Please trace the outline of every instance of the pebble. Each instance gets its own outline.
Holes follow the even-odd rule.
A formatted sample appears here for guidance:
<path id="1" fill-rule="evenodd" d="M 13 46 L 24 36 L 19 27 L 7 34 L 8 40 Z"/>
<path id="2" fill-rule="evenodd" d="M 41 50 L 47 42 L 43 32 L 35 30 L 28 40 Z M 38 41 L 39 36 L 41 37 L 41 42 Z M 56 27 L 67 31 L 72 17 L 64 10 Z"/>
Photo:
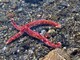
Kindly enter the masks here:
<path id="1" fill-rule="evenodd" d="M 47 3 L 54 2 L 56 0 L 43 0 L 43 2 Z"/>
<path id="2" fill-rule="evenodd" d="M 41 30 L 41 33 L 40 34 L 44 36 L 44 35 L 46 32 L 46 30 Z"/>
<path id="3" fill-rule="evenodd" d="M 8 3 L 10 1 L 8 0 L 0 0 L 0 3 Z"/>
<path id="4" fill-rule="evenodd" d="M 77 59 L 80 60 L 80 58 Z"/>
<path id="5" fill-rule="evenodd" d="M 47 33 L 52 34 L 56 32 L 54 29 L 50 29 L 50 31 L 49 29 Z"/>
<path id="6" fill-rule="evenodd" d="M 4 22 L 7 21 L 7 17 L 3 15 L 1 16 L 0 17 L 0 22 Z"/>
<path id="7" fill-rule="evenodd" d="M 15 4 L 12 5 L 14 6 L 10 7 L 15 10 L 17 9 L 17 5 Z"/>
<path id="8" fill-rule="evenodd" d="M 34 53 L 33 50 L 28 50 L 29 55 L 30 54 L 33 54 Z"/>
<path id="9" fill-rule="evenodd" d="M 80 60 L 80 57 L 78 56 L 74 56 L 72 60 Z"/>
<path id="10" fill-rule="evenodd" d="M 23 57 L 24 57 L 24 60 L 27 60 L 28 59 L 28 55 L 25 54 Z"/>
<path id="11" fill-rule="evenodd" d="M 41 17 L 40 13 L 39 15 L 38 13 L 37 17 Z"/>
<path id="12" fill-rule="evenodd" d="M 72 11 L 74 13 L 78 13 L 80 11 L 80 7 L 78 6 L 77 6 L 73 8 Z"/>
<path id="13" fill-rule="evenodd" d="M 6 26 L 2 26 L 4 27 L 0 27 L 0 31 L 3 30 L 8 29 L 8 27 Z"/>
<path id="14" fill-rule="evenodd" d="M 68 54 L 72 54 L 74 51 L 78 50 L 78 48 L 68 48 L 67 51 Z"/>
<path id="15" fill-rule="evenodd" d="M 24 37 L 20 39 L 19 42 L 21 42 L 27 39 L 27 37 Z"/>
<path id="16" fill-rule="evenodd" d="M 6 12 L 6 14 L 8 18 L 12 18 L 15 17 L 15 13 L 13 12 Z"/>
<path id="17" fill-rule="evenodd" d="M 23 8 L 21 7 L 16 11 L 21 12 L 22 12 Z"/>
<path id="18" fill-rule="evenodd" d="M 80 39 L 79 41 L 80 37 L 80 32 L 77 32 L 74 37 L 75 41 L 75 42 L 80 43 Z"/>
<path id="19" fill-rule="evenodd" d="M 69 2 L 63 1 L 62 0 L 61 5 L 62 5 L 66 7 L 71 6 L 67 3 Z"/>
<path id="20" fill-rule="evenodd" d="M 7 48 L 8 47 L 5 47 L 1 50 L 5 51 Z"/>

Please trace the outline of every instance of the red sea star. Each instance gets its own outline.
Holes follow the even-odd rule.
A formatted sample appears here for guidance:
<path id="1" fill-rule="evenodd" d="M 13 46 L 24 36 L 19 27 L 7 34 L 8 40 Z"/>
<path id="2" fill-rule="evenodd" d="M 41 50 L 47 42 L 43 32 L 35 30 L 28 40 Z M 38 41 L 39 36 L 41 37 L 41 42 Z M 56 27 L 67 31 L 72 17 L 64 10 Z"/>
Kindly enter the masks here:
<path id="1" fill-rule="evenodd" d="M 61 26 L 61 24 L 55 22 L 50 20 L 39 20 L 28 23 L 22 26 L 19 26 L 15 23 L 13 18 L 11 18 L 11 22 L 14 27 L 18 30 L 20 31 L 17 33 L 9 39 L 6 43 L 7 44 L 8 44 L 17 38 L 18 38 L 25 32 L 29 35 L 38 39 L 42 41 L 47 45 L 53 48 L 56 48 L 61 47 L 61 43 L 59 42 L 55 44 L 48 40 L 48 39 L 41 35 L 37 32 L 30 29 L 31 27 L 42 24 L 47 24 L 53 26 L 57 27 L 55 28 L 60 28 Z"/>

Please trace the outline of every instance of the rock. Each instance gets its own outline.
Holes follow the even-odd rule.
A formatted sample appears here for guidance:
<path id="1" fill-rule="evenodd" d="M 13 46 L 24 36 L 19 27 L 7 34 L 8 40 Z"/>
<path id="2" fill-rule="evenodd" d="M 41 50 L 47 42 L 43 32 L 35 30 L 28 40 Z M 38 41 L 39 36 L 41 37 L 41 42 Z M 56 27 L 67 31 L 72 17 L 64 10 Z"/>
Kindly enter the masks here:
<path id="1" fill-rule="evenodd" d="M 48 33 L 46 33 L 45 32 L 44 37 L 49 38 L 52 36 Z"/>
<path id="2" fill-rule="evenodd" d="M 8 0 L 0 0 L 0 3 L 8 3 L 10 1 Z"/>
<path id="3" fill-rule="evenodd" d="M 56 0 L 42 0 L 47 3 L 54 2 Z"/>
<path id="4" fill-rule="evenodd" d="M 2 26 L 4 27 L 0 27 L 0 31 L 3 30 L 8 29 L 8 27 L 6 26 Z"/>
<path id="5" fill-rule="evenodd" d="M 40 1 L 44 1 L 42 0 L 35 0 L 29 1 L 31 0 L 25 0 L 25 3 L 31 3 L 35 4 L 36 3 L 37 5 Z"/>
<path id="6" fill-rule="evenodd" d="M 80 10 L 80 6 L 76 6 L 72 9 L 72 13 L 78 13 Z"/>
<path id="7" fill-rule="evenodd" d="M 47 32 L 50 34 L 52 34 L 56 32 L 54 29 L 51 29 Z"/>
<path id="8" fill-rule="evenodd" d="M 80 56 L 75 56 L 71 59 L 74 60 L 80 60 Z"/>
<path id="9" fill-rule="evenodd" d="M 16 11 L 21 12 L 23 11 L 23 8 L 21 7 Z"/>
<path id="10" fill-rule="evenodd" d="M 7 49 L 7 47 L 5 47 L 2 49 L 3 51 Z"/>
<path id="11" fill-rule="evenodd" d="M 5 16 L 0 16 L 0 22 L 4 22 L 7 21 L 7 17 Z"/>
<path id="12" fill-rule="evenodd" d="M 80 32 L 77 32 L 74 37 L 76 43 L 80 43 Z"/>
<path id="13" fill-rule="evenodd" d="M 15 13 L 13 12 L 8 12 L 6 13 L 8 18 L 12 18 L 15 17 Z"/>
<path id="14" fill-rule="evenodd" d="M 78 59 L 79 60 L 80 60 L 80 58 Z"/>
<path id="15" fill-rule="evenodd" d="M 34 53 L 33 50 L 29 50 L 29 52 L 28 50 L 29 54 L 33 54 Z"/>
<path id="16" fill-rule="evenodd" d="M 42 60 L 71 60 L 69 55 L 62 49 L 57 48 L 57 49 L 51 51 L 44 57 L 39 59 Z"/>
<path id="17" fill-rule="evenodd" d="M 76 55 L 76 53 L 73 53 L 79 49 L 77 48 L 68 48 L 67 51 L 67 53 L 72 55 Z"/>
<path id="18" fill-rule="evenodd" d="M 44 35 L 46 32 L 46 30 L 41 30 L 41 33 L 39 34 Z"/>
<path id="19" fill-rule="evenodd" d="M 14 6 L 10 7 L 15 10 L 17 7 L 17 5 L 15 4 L 12 5 Z"/>

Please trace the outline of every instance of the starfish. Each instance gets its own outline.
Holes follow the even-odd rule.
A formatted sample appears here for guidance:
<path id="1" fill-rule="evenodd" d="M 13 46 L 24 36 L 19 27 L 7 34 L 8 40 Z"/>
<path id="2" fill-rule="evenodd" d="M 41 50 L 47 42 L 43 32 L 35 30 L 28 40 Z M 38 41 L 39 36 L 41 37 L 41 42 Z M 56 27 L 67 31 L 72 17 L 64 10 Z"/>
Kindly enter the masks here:
<path id="1" fill-rule="evenodd" d="M 31 27 L 42 24 L 47 24 L 53 26 L 57 27 L 55 28 L 60 28 L 61 26 L 61 24 L 55 22 L 50 20 L 44 20 L 46 19 L 40 20 L 36 20 L 32 22 L 30 22 L 24 25 L 20 26 L 15 23 L 17 22 L 14 22 L 14 18 L 11 18 L 11 24 L 18 30 L 20 31 L 17 33 L 8 40 L 7 40 L 6 44 L 8 44 L 15 40 L 17 39 L 15 38 L 19 38 L 25 31 L 29 36 L 31 36 L 40 40 L 46 44 L 47 45 L 53 48 L 56 48 L 61 47 L 61 42 L 59 42 L 55 43 L 57 44 L 53 43 L 47 39 L 47 38 L 43 36 L 39 33 L 30 29 Z"/>

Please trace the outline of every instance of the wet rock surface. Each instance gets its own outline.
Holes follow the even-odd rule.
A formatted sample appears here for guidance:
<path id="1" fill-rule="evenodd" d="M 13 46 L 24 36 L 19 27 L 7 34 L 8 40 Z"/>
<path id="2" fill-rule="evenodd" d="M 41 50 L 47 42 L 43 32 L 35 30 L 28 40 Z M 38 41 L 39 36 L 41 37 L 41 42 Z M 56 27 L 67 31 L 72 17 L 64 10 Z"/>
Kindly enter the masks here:
<path id="1" fill-rule="evenodd" d="M 69 55 L 62 49 L 56 49 L 51 51 L 44 57 L 39 59 L 42 60 L 71 60 Z"/>
<path id="2" fill-rule="evenodd" d="M 79 21 L 80 17 L 80 1 L 78 0 L 64 0 L 66 1 L 62 0 L 35 0 L 32 2 L 31 2 L 28 0 L 0 0 L 0 60 L 40 60 L 38 59 L 45 56 L 52 50 L 57 50 L 55 49 L 54 49 L 46 45 L 42 42 L 39 40 L 32 37 L 31 37 L 25 33 L 19 38 L 15 40 L 15 41 L 8 45 L 5 44 L 6 41 L 12 36 L 16 33 L 18 32 L 11 24 L 9 19 L 14 17 L 15 21 L 18 25 L 23 25 L 29 22 L 40 19 L 45 19 L 55 21 L 61 24 L 63 26 L 59 29 L 56 29 L 55 27 L 40 25 L 42 26 L 38 26 L 31 28 L 31 29 L 38 32 L 47 38 L 51 41 L 57 43 L 55 42 L 60 42 L 62 43 L 62 47 L 60 48 L 65 48 L 66 51 L 68 55 L 71 59 L 72 60 L 79 60 L 80 58 L 80 19 Z M 37 1 L 38 3 L 35 2 Z M 58 55 L 60 54 L 59 52 Z M 64 56 L 63 58 L 65 59 Z M 61 51 L 63 51 L 62 49 Z"/>

